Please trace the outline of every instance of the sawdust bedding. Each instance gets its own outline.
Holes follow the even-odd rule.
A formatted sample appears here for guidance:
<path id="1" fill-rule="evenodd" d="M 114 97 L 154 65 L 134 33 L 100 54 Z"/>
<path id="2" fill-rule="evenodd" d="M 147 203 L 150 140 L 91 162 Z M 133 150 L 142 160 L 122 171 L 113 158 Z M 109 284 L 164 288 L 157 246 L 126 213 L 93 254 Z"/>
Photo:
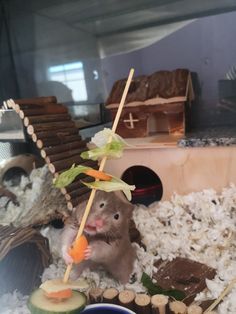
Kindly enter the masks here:
<path id="1" fill-rule="evenodd" d="M 135 264 L 134 274 L 132 282 L 126 285 L 125 288 L 133 289 L 140 292 L 144 289 L 140 283 L 140 279 L 143 271 L 151 276 L 154 270 L 153 264 L 160 258 L 170 260 L 177 256 L 186 257 L 206 264 L 217 269 L 217 274 L 214 280 L 206 280 L 208 290 L 197 295 L 196 300 L 202 300 L 216 298 L 228 283 L 234 278 L 236 278 L 236 243 L 235 239 L 236 213 L 236 187 L 231 185 L 218 194 L 214 190 L 210 189 L 195 193 L 192 193 L 184 196 L 174 195 L 170 201 L 152 203 L 148 208 L 142 205 L 136 206 L 133 217 L 137 227 L 142 236 L 142 242 L 146 245 L 147 251 L 135 244 L 137 251 L 138 259 Z M 48 279 L 62 276 L 65 270 L 65 265 L 60 256 L 60 236 L 61 230 L 49 227 L 42 229 L 41 233 L 49 238 L 50 245 L 53 256 L 53 264 L 45 270 L 42 276 L 42 281 Z M 27 300 L 27 296 L 23 296 L 20 292 L 15 291 L 0 297 L 1 314 L 29 314 L 26 304 Z M 121 290 L 124 286 L 119 285 L 110 277 L 101 271 L 96 272 L 84 271 L 83 276 L 93 280 L 98 285 L 104 288 L 112 286 L 116 287 Z M 218 308 L 218 314 L 236 314 L 236 286 L 225 298 Z M 33 200 L 32 193 L 29 193 L 29 199 Z M 27 201 L 27 195 L 23 196 L 26 203 Z"/>

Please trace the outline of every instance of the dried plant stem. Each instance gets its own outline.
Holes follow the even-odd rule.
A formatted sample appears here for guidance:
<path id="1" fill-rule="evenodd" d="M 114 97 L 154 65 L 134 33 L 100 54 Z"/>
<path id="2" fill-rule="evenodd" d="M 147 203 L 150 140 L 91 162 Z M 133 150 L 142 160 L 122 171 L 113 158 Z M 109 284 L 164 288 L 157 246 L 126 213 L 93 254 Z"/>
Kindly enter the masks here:
<path id="1" fill-rule="evenodd" d="M 230 283 L 223 291 L 217 299 L 204 311 L 204 314 L 208 313 L 209 314 L 221 301 L 233 288 L 236 283 L 236 278 L 234 278 Z"/>

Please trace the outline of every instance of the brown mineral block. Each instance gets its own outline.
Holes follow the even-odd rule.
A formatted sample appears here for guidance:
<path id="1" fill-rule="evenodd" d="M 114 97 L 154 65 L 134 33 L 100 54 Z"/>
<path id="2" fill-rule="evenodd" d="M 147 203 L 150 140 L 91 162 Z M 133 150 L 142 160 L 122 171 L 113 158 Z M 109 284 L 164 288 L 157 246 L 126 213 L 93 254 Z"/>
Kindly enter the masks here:
<path id="1" fill-rule="evenodd" d="M 157 268 L 157 272 L 153 276 L 154 279 L 156 279 L 158 285 L 159 285 L 164 289 L 177 289 L 184 292 L 187 295 L 183 301 L 188 305 L 192 302 L 197 294 L 202 291 L 206 288 L 206 279 L 213 279 L 216 273 L 215 269 L 211 268 L 204 264 L 184 258 L 178 257 L 172 261 L 163 261 L 165 262 L 158 261 L 155 265 Z"/>

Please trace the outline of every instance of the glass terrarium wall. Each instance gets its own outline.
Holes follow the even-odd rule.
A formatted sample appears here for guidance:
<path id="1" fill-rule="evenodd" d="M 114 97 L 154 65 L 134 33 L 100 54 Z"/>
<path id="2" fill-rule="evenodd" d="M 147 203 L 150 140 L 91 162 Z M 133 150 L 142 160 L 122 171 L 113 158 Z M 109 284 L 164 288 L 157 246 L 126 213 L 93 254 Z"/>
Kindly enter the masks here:
<path id="1" fill-rule="evenodd" d="M 0 96 L 0 101 L 9 98 L 30 97 L 52 95 L 57 95 L 58 101 L 68 104 L 71 112 L 75 117 L 81 117 L 81 126 L 100 122 L 100 104 L 105 101 L 115 80 L 126 77 L 130 67 L 135 67 L 135 75 L 147 75 L 158 70 L 170 70 L 181 67 L 186 67 L 200 75 L 199 79 L 204 81 L 201 87 L 201 96 L 217 91 L 218 87 L 218 80 L 225 78 L 214 74 L 225 74 L 227 70 L 232 80 L 236 74 L 234 62 L 235 48 L 234 41 L 235 17 L 231 12 L 228 17 L 205 17 L 211 15 L 229 12 L 236 10 L 235 0 L 125 0 L 23 0 L 0 0 L 0 7 L 1 32 L 0 37 L 0 69 L 1 73 Z M 231 92 L 234 85 L 227 82 L 220 82 L 219 86 L 221 97 L 234 97 Z M 208 103 L 213 114 L 205 123 L 215 121 L 216 102 L 218 98 L 212 99 Z M 209 115 L 209 108 L 201 103 L 201 113 Z M 228 62 L 227 68 L 222 67 Z M 194 114 L 199 115 L 200 110 Z"/>
<path id="2" fill-rule="evenodd" d="M 68 6 L 66 1 L 38 1 L 36 0 L 24 1 L 7 0 L 1 2 L 1 16 L 2 30 L 0 39 L 1 49 L 1 82 L 0 97 L 1 103 L 4 99 L 13 98 L 27 98 L 31 97 L 55 95 L 59 102 L 69 105 L 70 110 L 73 115 L 81 118 L 81 123 L 87 126 L 87 122 L 96 123 L 100 122 L 100 108 L 99 104 L 104 101 L 104 92 L 96 37 L 91 32 L 76 26 L 72 19 L 72 12 L 79 14 L 75 4 L 79 2 L 74 2 L 74 7 Z M 89 117 L 90 121 L 85 120 Z"/>

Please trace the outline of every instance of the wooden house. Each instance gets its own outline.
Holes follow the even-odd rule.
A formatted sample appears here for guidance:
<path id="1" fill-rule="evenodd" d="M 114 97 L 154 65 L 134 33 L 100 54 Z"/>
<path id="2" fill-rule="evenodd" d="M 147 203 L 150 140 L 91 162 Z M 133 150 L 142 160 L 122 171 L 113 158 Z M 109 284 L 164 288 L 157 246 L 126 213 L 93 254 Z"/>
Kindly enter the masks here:
<path id="1" fill-rule="evenodd" d="M 172 134 L 185 134 L 186 124 L 186 118 L 185 120 L 187 106 L 190 106 L 191 101 L 194 99 L 194 95 L 190 71 L 185 69 L 178 69 L 174 71 L 158 71 L 149 76 L 140 76 L 135 78 L 132 82 L 127 96 L 125 105 L 117 129 L 117 133 L 126 138 L 140 137 L 144 137 L 161 132 Z M 112 118 L 114 118 L 119 104 L 126 81 L 123 79 L 115 82 L 109 96 L 106 104 L 107 108 L 111 110 Z"/>

